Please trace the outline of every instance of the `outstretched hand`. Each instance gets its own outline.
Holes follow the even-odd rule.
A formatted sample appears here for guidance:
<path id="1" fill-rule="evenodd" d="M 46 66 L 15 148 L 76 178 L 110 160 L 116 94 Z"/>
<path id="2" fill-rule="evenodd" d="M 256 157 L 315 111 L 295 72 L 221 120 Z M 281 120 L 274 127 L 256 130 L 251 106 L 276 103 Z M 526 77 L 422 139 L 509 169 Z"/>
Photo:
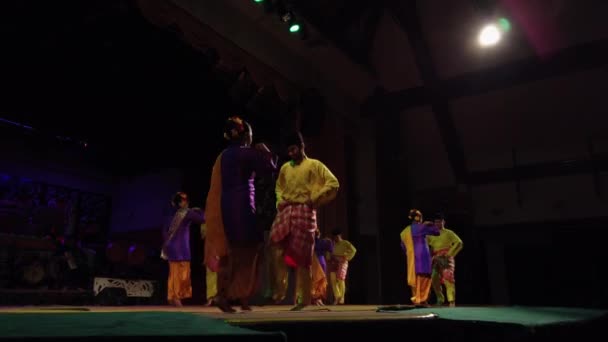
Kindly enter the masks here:
<path id="1" fill-rule="evenodd" d="M 256 145 L 255 143 L 255 148 L 258 150 L 269 153 L 271 152 L 269 148 L 263 143 L 257 143 Z"/>

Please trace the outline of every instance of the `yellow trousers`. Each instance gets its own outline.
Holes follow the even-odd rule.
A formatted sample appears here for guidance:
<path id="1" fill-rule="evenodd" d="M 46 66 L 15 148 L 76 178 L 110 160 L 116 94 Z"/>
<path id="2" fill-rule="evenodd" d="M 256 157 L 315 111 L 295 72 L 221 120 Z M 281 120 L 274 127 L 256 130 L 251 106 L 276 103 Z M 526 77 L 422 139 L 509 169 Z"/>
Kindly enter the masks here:
<path id="1" fill-rule="evenodd" d="M 217 284 L 217 273 L 212 271 L 212 270 L 207 267 L 206 270 L 206 296 L 207 300 L 213 299 L 213 298 L 217 296 L 218 289 Z"/>
<path id="2" fill-rule="evenodd" d="M 443 293 L 443 287 L 441 283 L 442 279 L 445 286 L 447 297 L 448 303 L 455 303 L 455 294 L 456 290 L 455 283 L 448 280 L 449 279 L 442 278 L 439 272 L 434 271 L 432 275 L 432 285 L 434 292 L 436 296 L 437 302 L 438 305 L 442 305 L 445 301 L 445 297 Z"/>
<path id="3" fill-rule="evenodd" d="M 288 287 L 289 270 L 284 261 L 284 251 L 282 247 L 273 244 L 268 249 L 269 253 L 267 257 L 270 259 L 269 262 L 270 263 L 268 272 L 269 274 L 270 291 L 272 294 L 272 298 L 276 303 L 284 300 L 286 296 Z"/>
<path id="4" fill-rule="evenodd" d="M 344 304 L 346 288 L 345 281 L 337 278 L 336 272 L 331 272 L 330 275 L 330 280 L 333 293 L 334 297 L 334 302 L 338 304 Z"/>
<path id="5" fill-rule="evenodd" d="M 190 265 L 190 261 L 178 261 L 180 262 L 169 261 L 169 271 L 167 293 L 168 300 L 179 300 L 192 297 L 191 274 Z"/>

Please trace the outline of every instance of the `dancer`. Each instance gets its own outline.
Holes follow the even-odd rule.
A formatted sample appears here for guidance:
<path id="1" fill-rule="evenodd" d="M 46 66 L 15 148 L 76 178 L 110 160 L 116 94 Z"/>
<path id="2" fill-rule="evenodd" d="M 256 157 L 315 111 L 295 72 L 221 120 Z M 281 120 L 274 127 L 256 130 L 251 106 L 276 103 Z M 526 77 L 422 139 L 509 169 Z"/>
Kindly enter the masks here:
<path id="1" fill-rule="evenodd" d="M 438 213 L 433 220 L 440 232 L 439 236 L 427 236 L 427 241 L 431 249 L 432 255 L 432 285 L 437 301 L 437 305 L 442 305 L 445 301 L 442 285 L 445 285 L 448 303 L 451 307 L 455 306 L 455 256 L 463 249 L 463 243 L 456 233 L 449 229 L 445 228 L 445 219 L 443 213 Z"/>
<path id="2" fill-rule="evenodd" d="M 206 302 L 205 306 L 212 306 L 214 302 L 215 298 L 217 294 L 217 272 L 214 272 L 213 270 L 206 266 L 205 272 L 206 284 L 206 298 L 207 302 Z M 206 224 L 201 224 L 201 238 L 204 240 L 206 237 Z"/>
<path id="3" fill-rule="evenodd" d="M 172 198 L 172 205 L 175 209 L 175 213 L 170 219 L 163 230 L 163 238 L 164 242 L 161 251 L 161 258 L 169 261 L 168 291 L 167 296 L 169 304 L 180 307 L 182 306 L 181 300 L 192 296 L 191 275 L 190 263 L 191 259 L 190 244 L 190 223 L 200 224 L 204 222 L 204 213 L 198 208 L 188 208 L 189 204 L 187 193 L 179 192 Z"/>
<path id="4" fill-rule="evenodd" d="M 327 271 L 326 255 L 330 255 L 333 251 L 333 241 L 326 238 L 322 239 L 319 229 L 317 229 L 315 238 L 314 251 L 317 258 L 313 258 L 312 269 L 312 303 L 319 306 L 324 306 L 324 301 L 327 297 L 327 286 L 329 277 Z"/>
<path id="5" fill-rule="evenodd" d="M 334 246 L 330 262 L 330 278 L 334 299 L 333 305 L 344 304 L 346 288 L 345 282 L 347 274 L 349 261 L 353 259 L 356 253 L 356 248 L 348 241 L 343 239 L 341 230 L 335 229 L 332 233 Z"/>
<path id="6" fill-rule="evenodd" d="M 213 271 L 218 272 L 218 293 L 216 297 L 216 303 L 223 312 L 235 312 L 228 304 L 227 300 L 240 300 L 242 310 L 250 310 L 249 299 L 255 293 L 265 233 L 256 226 L 256 212 L 254 179 L 256 175 L 263 175 L 276 171 L 276 164 L 270 151 L 263 143 L 251 148 L 252 132 L 250 125 L 239 117 L 232 117 L 227 120 L 223 136 L 231 143 L 217 159 L 213 168 L 211 185 L 207 200 L 208 219 L 207 224 L 207 238 L 205 242 L 205 263 Z"/>
<path id="7" fill-rule="evenodd" d="M 299 131 L 287 139 L 288 155 L 292 160 L 281 167 L 276 185 L 277 203 L 278 211 L 271 230 L 271 239 L 273 243 L 282 245 L 282 250 L 284 261 L 288 266 L 296 268 L 296 297 L 297 305 L 291 310 L 300 310 L 311 303 L 312 283 L 311 267 L 313 256 L 315 232 L 317 228 L 316 219 L 316 209 L 334 199 L 339 188 L 339 181 L 323 163 L 317 160 L 308 158 L 305 153 L 305 144 Z"/>
<path id="8" fill-rule="evenodd" d="M 407 265 L 407 282 L 411 289 L 412 295 L 411 300 L 413 304 L 423 306 L 427 305 L 428 296 L 430 291 L 431 283 L 431 257 L 428 245 L 426 239 L 426 235 L 439 235 L 439 229 L 435 226 L 433 222 L 426 222 L 422 223 L 423 217 L 421 212 L 416 209 L 411 209 L 409 213 L 408 218 L 413 221 L 400 234 L 402 247 L 406 253 Z"/>

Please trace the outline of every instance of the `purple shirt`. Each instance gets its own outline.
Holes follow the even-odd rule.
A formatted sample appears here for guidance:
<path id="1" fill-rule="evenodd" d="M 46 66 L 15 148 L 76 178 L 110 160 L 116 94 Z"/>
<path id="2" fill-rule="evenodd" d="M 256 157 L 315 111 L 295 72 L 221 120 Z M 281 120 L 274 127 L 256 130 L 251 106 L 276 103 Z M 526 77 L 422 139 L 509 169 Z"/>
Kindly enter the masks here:
<path id="1" fill-rule="evenodd" d="M 414 248 L 416 274 L 426 274 L 430 275 L 432 271 L 431 264 L 431 256 L 428 244 L 426 240 L 426 235 L 439 235 L 440 231 L 438 227 L 432 224 L 411 223 L 411 231 Z"/>
<path id="2" fill-rule="evenodd" d="M 198 208 L 193 208 L 191 209 L 182 209 L 176 210 L 174 215 L 169 218 L 163 231 L 164 241 L 167 241 L 168 235 L 174 220 L 176 220 L 176 230 L 172 237 L 166 244 L 165 251 L 168 261 L 191 261 L 190 240 L 190 227 L 191 223 L 200 224 L 204 223 L 204 214 L 202 210 Z M 186 212 L 179 212 L 182 210 L 186 210 Z"/>
<path id="3" fill-rule="evenodd" d="M 328 239 L 322 239 L 316 238 L 315 241 L 314 250 L 320 264 L 325 274 L 327 274 L 327 269 L 326 271 L 327 266 L 325 257 L 325 253 L 329 252 L 333 252 L 333 242 Z"/>
<path id="4" fill-rule="evenodd" d="M 256 227 L 255 187 L 254 182 L 256 175 L 266 175 L 276 170 L 276 166 L 271 155 L 250 147 L 235 145 L 231 145 L 222 153 L 221 164 L 222 188 L 221 201 L 222 215 L 227 242 L 263 242 L 263 230 Z"/>

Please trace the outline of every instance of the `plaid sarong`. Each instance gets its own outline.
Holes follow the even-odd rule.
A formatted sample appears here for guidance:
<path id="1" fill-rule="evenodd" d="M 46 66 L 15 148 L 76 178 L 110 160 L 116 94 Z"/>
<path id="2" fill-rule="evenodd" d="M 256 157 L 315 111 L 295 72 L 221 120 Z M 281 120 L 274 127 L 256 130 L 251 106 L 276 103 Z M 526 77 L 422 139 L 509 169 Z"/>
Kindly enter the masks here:
<path id="1" fill-rule="evenodd" d="M 439 274 L 441 285 L 446 281 L 453 283 L 455 283 L 455 257 L 447 255 L 448 249 L 436 251 L 433 254 L 433 267 L 435 271 Z"/>
<path id="2" fill-rule="evenodd" d="M 338 259 L 334 256 L 333 255 L 329 262 L 329 268 L 330 272 L 332 272 L 336 273 L 336 278 L 342 280 L 346 280 L 347 273 L 348 269 L 348 264 L 349 264 L 347 260 L 342 261 Z"/>
<path id="3" fill-rule="evenodd" d="M 312 262 L 315 232 L 317 228 L 316 217 L 316 210 L 305 204 L 295 203 L 281 203 L 271 229 L 270 236 L 271 241 L 275 243 L 281 243 L 284 247 L 284 251 L 285 260 L 289 263 L 293 262 L 298 267 L 310 267 Z"/>

